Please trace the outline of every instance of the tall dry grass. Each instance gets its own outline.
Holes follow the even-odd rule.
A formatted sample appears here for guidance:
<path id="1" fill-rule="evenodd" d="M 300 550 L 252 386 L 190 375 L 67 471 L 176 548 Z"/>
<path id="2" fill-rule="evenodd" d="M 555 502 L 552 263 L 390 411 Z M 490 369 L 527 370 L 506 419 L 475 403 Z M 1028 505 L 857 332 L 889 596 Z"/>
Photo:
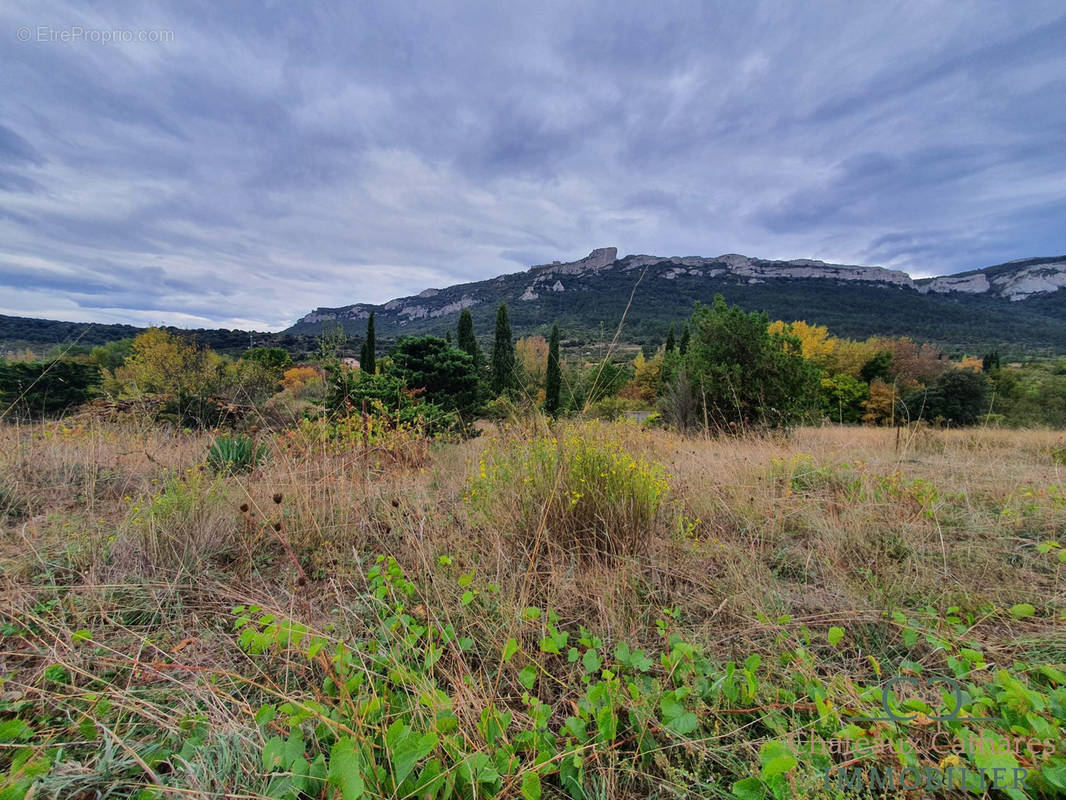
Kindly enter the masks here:
<path id="1" fill-rule="evenodd" d="M 396 451 L 321 438 L 305 428 L 258 435 L 270 452 L 265 464 L 246 475 L 215 475 L 203 465 L 211 434 L 163 432 L 137 419 L 0 426 L 0 477 L 13 513 L 3 514 L 2 576 L 4 631 L 0 657 L 6 695 L 66 714 L 95 694 L 121 709 L 119 729 L 102 731 L 97 758 L 61 765 L 41 783 L 42 796 L 73 796 L 108 785 L 109 776 L 153 771 L 138 746 L 163 730 L 180 739 L 199 718 L 209 730 L 195 756 L 167 768 L 186 770 L 187 797 L 256 797 L 265 791 L 255 759 L 265 733 L 251 719 L 257 703 L 298 691 L 305 669 L 294 663 L 268 674 L 236 645 L 229 612 L 238 603 L 276 611 L 337 639 L 360 629 L 367 567 L 377 553 L 391 555 L 425 590 L 421 612 L 467 627 L 486 640 L 503 641 L 514 634 L 521 609 L 531 604 L 557 609 L 561 624 L 656 646 L 656 622 L 667 608 L 691 636 L 724 659 L 770 648 L 782 625 L 820 629 L 843 621 L 861 631 L 869 654 L 891 659 L 893 645 L 879 621 L 884 610 L 951 607 L 972 610 L 1028 602 L 1041 610 L 1023 637 L 984 623 L 993 650 L 1066 662 L 1060 618 L 1066 602 L 1066 568 L 1037 549 L 1041 542 L 1066 537 L 1065 468 L 1054 457 L 1065 437 L 1053 431 L 803 428 L 784 436 L 700 440 L 626 424 L 526 422 L 469 440 Z M 463 604 L 461 589 L 439 577 L 444 560 L 496 586 L 491 609 Z M 552 439 L 611 442 L 580 468 L 567 472 L 568 456 L 535 447 Z M 46 669 L 59 665 L 91 686 L 75 699 L 49 688 Z M 595 502 L 582 505 L 580 477 L 591 478 L 610 473 Z M 494 700 L 482 685 L 466 700 L 475 708 Z M 646 465 L 647 480 L 629 481 L 630 463 Z M 491 493 L 485 503 L 470 503 L 471 488 Z"/>

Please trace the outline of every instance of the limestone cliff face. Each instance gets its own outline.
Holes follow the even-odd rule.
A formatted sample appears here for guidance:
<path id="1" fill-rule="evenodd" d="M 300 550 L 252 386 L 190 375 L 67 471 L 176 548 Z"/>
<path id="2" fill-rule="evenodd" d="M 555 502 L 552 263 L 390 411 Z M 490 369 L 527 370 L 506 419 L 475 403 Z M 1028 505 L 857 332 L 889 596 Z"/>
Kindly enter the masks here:
<path id="1" fill-rule="evenodd" d="M 943 293 L 950 292 L 960 292 L 974 294 L 989 293 L 1017 301 L 1026 299 L 1035 295 L 1053 293 L 1066 286 L 1066 256 L 1048 259 L 1025 259 L 985 270 L 935 278 L 919 288 L 923 291 Z"/>

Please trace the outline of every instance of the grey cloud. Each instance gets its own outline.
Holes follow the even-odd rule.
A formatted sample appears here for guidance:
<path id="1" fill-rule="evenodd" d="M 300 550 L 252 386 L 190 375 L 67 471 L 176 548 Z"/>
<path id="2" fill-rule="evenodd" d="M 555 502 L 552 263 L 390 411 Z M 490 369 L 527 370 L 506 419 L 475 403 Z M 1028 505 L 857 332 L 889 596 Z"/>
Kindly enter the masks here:
<path id="1" fill-rule="evenodd" d="M 694 2 L 497 5 L 482 2 L 318 5 L 56 3 L 23 2 L 0 8 L 0 35 L 22 25 L 171 28 L 175 40 L 159 45 L 8 43 L 0 92 L 0 280 L 24 306 L 21 313 L 58 308 L 55 297 L 107 319 L 194 315 L 227 326 L 254 319 L 279 327 L 317 305 L 375 301 L 616 246 L 624 252 L 706 254 L 733 251 L 768 257 L 827 257 L 942 273 L 1018 257 L 1066 251 L 1062 222 L 1066 167 L 1062 150 L 1065 16 L 1052 6 L 982 3 L 963 9 L 952 3 L 860 7 L 841 2 L 792 7 L 778 3 L 712 4 Z"/>

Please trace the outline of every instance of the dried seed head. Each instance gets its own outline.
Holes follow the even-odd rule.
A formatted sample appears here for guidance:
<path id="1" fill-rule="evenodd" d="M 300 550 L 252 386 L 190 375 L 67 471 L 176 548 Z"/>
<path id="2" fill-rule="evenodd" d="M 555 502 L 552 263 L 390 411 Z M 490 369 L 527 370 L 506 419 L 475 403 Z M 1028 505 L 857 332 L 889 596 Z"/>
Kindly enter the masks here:
<path id="1" fill-rule="evenodd" d="M 391 503 L 394 508 L 399 507 L 400 503 L 398 499 L 394 497 L 391 501 Z"/>
<path id="2" fill-rule="evenodd" d="M 274 522 L 272 526 L 275 531 L 280 531 L 282 527 L 282 523 L 279 521 L 275 522 Z"/>
<path id="3" fill-rule="evenodd" d="M 247 503 L 242 503 L 239 508 L 239 510 L 243 513 L 247 513 L 249 509 L 249 507 Z"/>
<path id="4" fill-rule="evenodd" d="M 278 492 L 273 495 L 273 501 L 275 504 L 279 504 L 283 501 L 283 496 L 281 492 Z"/>

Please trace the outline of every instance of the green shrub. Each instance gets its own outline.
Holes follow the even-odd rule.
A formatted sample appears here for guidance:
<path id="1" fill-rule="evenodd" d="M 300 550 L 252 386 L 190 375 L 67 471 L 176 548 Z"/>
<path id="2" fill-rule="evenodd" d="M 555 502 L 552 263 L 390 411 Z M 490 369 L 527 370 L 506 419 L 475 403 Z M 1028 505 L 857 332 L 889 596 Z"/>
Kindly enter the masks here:
<path id="1" fill-rule="evenodd" d="M 666 529 L 664 504 L 670 491 L 663 466 L 632 456 L 607 439 L 596 435 L 597 426 L 585 426 L 569 430 L 560 438 L 544 435 L 518 447 L 511 443 L 485 452 L 480 462 L 478 475 L 472 479 L 467 496 L 469 503 L 489 524 L 499 526 L 511 536 L 518 549 L 529 557 L 544 553 L 569 554 L 583 560 L 600 560 L 645 552 L 653 534 Z"/>
<path id="2" fill-rule="evenodd" d="M 0 363 L 0 418 L 10 411 L 15 415 L 36 418 L 60 415 L 73 407 L 89 401 L 94 395 L 101 380 L 101 373 L 96 365 L 63 360 L 45 363 Z"/>
<path id="3" fill-rule="evenodd" d="M 266 448 L 256 443 L 251 437 L 242 435 L 216 437 L 208 449 L 207 462 L 216 472 L 227 471 L 233 472 L 250 471 L 263 461 L 266 455 Z"/>

